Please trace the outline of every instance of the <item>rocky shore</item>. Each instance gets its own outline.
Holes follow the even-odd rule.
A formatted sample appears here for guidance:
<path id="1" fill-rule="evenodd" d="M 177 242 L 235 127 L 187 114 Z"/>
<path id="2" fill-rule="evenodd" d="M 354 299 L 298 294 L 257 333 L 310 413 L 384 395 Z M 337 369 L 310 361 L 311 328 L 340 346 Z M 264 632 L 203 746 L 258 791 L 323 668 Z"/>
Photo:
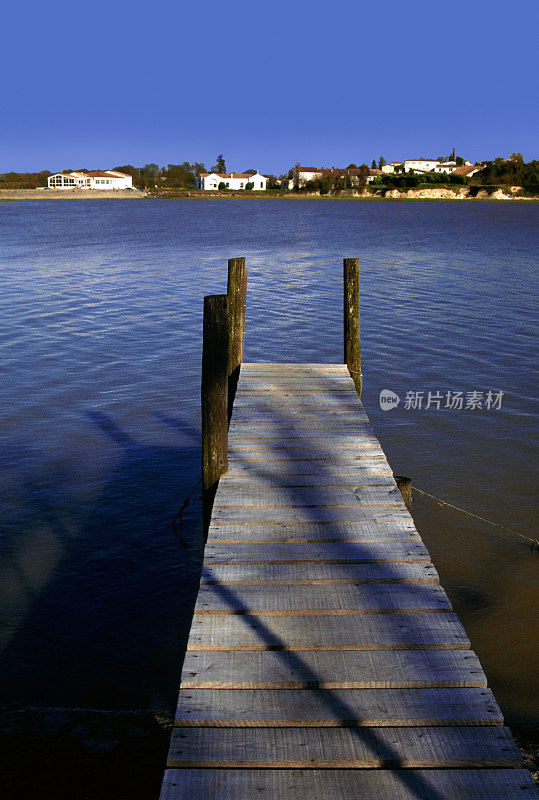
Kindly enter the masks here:
<path id="1" fill-rule="evenodd" d="M 207 200 L 226 199 L 278 199 L 295 201 L 308 200 L 361 200 L 365 201 L 388 200 L 424 200 L 515 201 L 537 202 L 539 197 L 529 197 L 519 194 L 521 187 L 509 186 L 505 189 L 499 188 L 490 191 L 479 187 L 459 186 L 454 188 L 441 187 L 437 188 L 389 189 L 346 190 L 337 195 L 321 195 L 317 193 L 232 191 L 221 191 L 183 190 L 141 191 L 137 189 L 104 191 L 72 189 L 64 190 L 34 189 L 0 190 L 0 201 L 27 200 L 72 200 L 121 199 L 203 199 Z"/>

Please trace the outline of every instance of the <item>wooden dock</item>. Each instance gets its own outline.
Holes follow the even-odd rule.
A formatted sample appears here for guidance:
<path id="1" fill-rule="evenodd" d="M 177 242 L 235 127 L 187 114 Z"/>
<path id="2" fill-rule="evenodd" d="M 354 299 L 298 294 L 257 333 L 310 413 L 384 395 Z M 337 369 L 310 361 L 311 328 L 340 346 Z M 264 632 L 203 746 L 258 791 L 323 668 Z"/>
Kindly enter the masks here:
<path id="1" fill-rule="evenodd" d="M 242 364 L 228 435 L 228 470 L 221 476 L 213 504 L 200 587 L 181 678 L 181 689 L 160 800 L 341 800 L 409 800 L 415 798 L 470 800 L 505 800 L 538 797 L 530 773 L 520 768 L 522 762 L 481 668 L 399 492 L 390 467 L 369 422 L 346 364 L 252 364 Z"/>

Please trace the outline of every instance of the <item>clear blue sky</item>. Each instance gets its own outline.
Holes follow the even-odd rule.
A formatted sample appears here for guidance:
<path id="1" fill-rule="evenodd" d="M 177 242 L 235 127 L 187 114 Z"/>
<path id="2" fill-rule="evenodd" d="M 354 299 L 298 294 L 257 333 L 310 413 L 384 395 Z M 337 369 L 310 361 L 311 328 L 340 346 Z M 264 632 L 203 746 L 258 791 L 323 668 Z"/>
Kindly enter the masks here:
<path id="1" fill-rule="evenodd" d="M 85 2 L 11 0 L 3 9 L 0 139 L 0 172 L 47 169 L 108 168 L 121 164 L 204 162 L 209 168 L 223 152 L 228 169 L 281 173 L 298 161 L 306 165 L 346 166 L 384 156 L 386 160 L 447 154 L 453 149 L 473 161 L 521 151 L 527 161 L 538 157 L 537 38 L 539 7 L 537 0 L 474 0 L 434 3 L 423 0 L 315 0 L 199 2 L 116 0 Z"/>

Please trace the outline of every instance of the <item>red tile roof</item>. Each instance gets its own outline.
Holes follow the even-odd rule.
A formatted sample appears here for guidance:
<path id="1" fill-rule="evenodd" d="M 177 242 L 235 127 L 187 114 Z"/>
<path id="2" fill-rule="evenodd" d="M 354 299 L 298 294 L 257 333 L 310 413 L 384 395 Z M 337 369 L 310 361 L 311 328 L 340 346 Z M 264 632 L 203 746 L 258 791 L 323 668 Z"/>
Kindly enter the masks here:
<path id="1" fill-rule="evenodd" d="M 104 171 L 94 170 L 87 173 L 81 173 L 91 177 L 111 178 L 114 177 L 129 177 L 129 176 L 114 172 L 108 171 Z"/>
<path id="2" fill-rule="evenodd" d="M 229 179 L 234 178 L 248 180 L 254 176 L 252 174 L 238 173 L 231 173 L 227 174 L 219 173 L 211 172 L 213 173 L 199 173 L 200 177 L 207 177 L 210 175 L 215 175 L 221 178 L 225 179 Z"/>
<path id="3" fill-rule="evenodd" d="M 455 175 L 459 175 L 466 176 L 471 174 L 477 171 L 484 169 L 484 165 L 473 165 L 469 166 L 463 165 L 458 167 L 453 173 Z"/>

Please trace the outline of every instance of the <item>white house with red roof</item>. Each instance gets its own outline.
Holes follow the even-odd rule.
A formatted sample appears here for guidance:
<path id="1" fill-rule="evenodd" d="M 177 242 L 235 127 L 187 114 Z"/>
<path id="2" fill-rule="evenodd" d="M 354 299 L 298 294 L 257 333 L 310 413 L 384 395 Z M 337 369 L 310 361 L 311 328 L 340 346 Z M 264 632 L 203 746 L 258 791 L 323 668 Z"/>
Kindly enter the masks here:
<path id="1" fill-rule="evenodd" d="M 262 191 L 266 190 L 267 182 L 267 177 L 257 172 L 253 174 L 249 173 L 213 173 L 200 173 L 197 178 L 197 188 L 208 191 L 209 190 L 215 191 L 219 189 L 220 184 L 224 184 L 227 189 L 236 190 L 240 190 L 245 189 L 248 183 L 253 183 L 253 191 Z"/>
<path id="2" fill-rule="evenodd" d="M 58 173 L 51 175 L 48 179 L 48 189 L 90 189 L 107 190 L 132 189 L 132 177 L 126 174 L 110 170 L 106 171 L 98 171 L 62 173 Z"/>

